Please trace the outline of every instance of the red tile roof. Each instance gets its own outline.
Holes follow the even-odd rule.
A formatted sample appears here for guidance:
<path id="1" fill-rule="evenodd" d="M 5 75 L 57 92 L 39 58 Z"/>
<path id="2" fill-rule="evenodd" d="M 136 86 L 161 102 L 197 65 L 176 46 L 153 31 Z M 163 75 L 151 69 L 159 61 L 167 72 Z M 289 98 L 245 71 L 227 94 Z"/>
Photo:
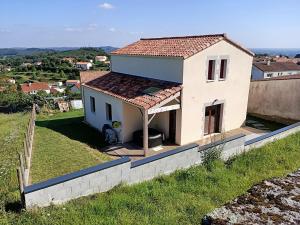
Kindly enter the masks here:
<path id="1" fill-rule="evenodd" d="M 281 76 L 269 78 L 258 80 L 253 80 L 253 82 L 258 81 L 263 81 L 278 80 L 289 80 L 296 79 L 300 79 L 300 74 L 294 74 L 296 75 L 291 75 Z"/>
<path id="2" fill-rule="evenodd" d="M 262 63 L 257 62 L 252 64 L 260 70 L 266 72 L 274 72 L 291 71 L 300 71 L 300 66 L 292 62 L 271 62 L 269 66 L 266 62 Z"/>
<path id="3" fill-rule="evenodd" d="M 190 36 L 176 37 L 152 38 L 145 39 L 141 39 L 138 41 L 125 47 L 116 50 L 111 53 L 113 55 L 128 55 L 151 56 L 179 57 L 187 58 L 221 41 L 222 39 L 226 41 L 249 54 L 253 56 L 254 54 L 250 51 L 236 43 L 232 41 L 224 34 L 213 34 L 211 35 Z"/>
<path id="4" fill-rule="evenodd" d="M 84 71 L 80 72 L 80 80 L 82 84 L 86 83 L 87 82 L 97 78 L 106 74 L 110 72 L 111 71 Z"/>
<path id="5" fill-rule="evenodd" d="M 160 103 L 171 96 L 177 94 L 182 89 L 181 85 L 177 83 L 135 76 L 113 72 L 109 73 L 88 82 L 83 85 L 98 91 L 112 96 L 137 106 L 141 108 L 148 109 Z M 143 92 L 147 89 L 152 87 L 160 89 L 156 92 L 151 94 L 146 94 Z"/>
<path id="6" fill-rule="evenodd" d="M 21 85 L 21 89 L 24 93 L 28 93 L 32 91 L 39 91 L 46 90 L 50 90 L 50 88 L 48 84 L 49 83 L 42 82 L 38 82 L 40 83 L 34 83 L 28 84 L 30 83 L 23 84 Z"/>

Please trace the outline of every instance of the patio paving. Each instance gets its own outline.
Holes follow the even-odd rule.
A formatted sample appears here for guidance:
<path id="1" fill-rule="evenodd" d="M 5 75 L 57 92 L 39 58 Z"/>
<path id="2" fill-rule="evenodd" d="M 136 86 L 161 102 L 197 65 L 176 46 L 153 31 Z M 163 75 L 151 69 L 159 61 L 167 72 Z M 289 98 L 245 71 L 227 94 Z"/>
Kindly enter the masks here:
<path id="1" fill-rule="evenodd" d="M 130 159 L 134 161 L 144 158 L 144 150 L 140 147 L 131 142 L 129 143 L 119 144 L 106 147 L 101 151 L 107 154 L 113 158 L 118 158 L 126 156 L 130 157 Z M 236 135 L 241 134 L 245 134 L 247 140 L 257 137 L 266 133 L 265 131 L 257 129 L 250 127 L 243 127 L 241 128 L 235 129 L 227 132 L 223 134 L 224 133 L 213 134 L 193 143 L 197 143 L 201 146 L 216 141 Z M 154 155 L 174 149 L 180 146 L 179 145 L 173 144 L 164 144 L 163 146 L 154 148 L 150 148 L 147 152 L 147 157 Z"/>

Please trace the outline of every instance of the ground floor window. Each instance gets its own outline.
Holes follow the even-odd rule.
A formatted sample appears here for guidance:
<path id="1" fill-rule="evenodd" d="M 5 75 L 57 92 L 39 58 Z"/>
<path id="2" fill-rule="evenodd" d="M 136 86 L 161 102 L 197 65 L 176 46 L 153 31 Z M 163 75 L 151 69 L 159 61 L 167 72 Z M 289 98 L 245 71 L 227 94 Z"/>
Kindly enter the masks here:
<path id="1" fill-rule="evenodd" d="M 95 98 L 91 96 L 90 97 L 90 102 L 91 112 L 95 112 Z"/>
<path id="2" fill-rule="evenodd" d="M 106 118 L 108 121 L 112 121 L 112 108 L 111 104 L 107 103 L 106 104 Z"/>

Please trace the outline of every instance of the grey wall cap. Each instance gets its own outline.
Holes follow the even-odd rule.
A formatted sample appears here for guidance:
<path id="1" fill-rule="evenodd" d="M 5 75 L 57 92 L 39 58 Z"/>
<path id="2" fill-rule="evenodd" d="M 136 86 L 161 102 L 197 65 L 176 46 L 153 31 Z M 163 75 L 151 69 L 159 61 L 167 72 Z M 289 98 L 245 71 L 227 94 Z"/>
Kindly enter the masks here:
<path id="1" fill-rule="evenodd" d="M 26 194 L 42 189 L 61 183 L 87 175 L 93 173 L 115 166 L 128 162 L 130 162 L 130 158 L 128 157 L 123 157 L 121 158 L 116 160 L 105 162 L 101 164 L 91 167 L 84 169 L 71 173 L 61 176 L 57 177 L 38 183 L 28 186 L 27 185 L 24 189 L 24 193 Z"/>
<path id="2" fill-rule="evenodd" d="M 217 147 L 215 146 L 221 145 L 226 143 L 240 138 L 245 137 L 245 134 L 237 134 L 239 135 L 235 135 L 228 138 L 226 138 L 223 140 L 221 140 L 207 144 L 199 147 L 199 152 L 202 151 L 206 150 L 210 148 Z"/>
<path id="3" fill-rule="evenodd" d="M 297 123 L 290 125 L 274 131 L 258 137 L 247 141 L 245 142 L 245 146 L 258 142 L 271 137 L 281 133 L 297 127 L 300 126 L 300 122 L 297 122 Z"/>
<path id="4" fill-rule="evenodd" d="M 163 152 L 159 154 L 144 158 L 144 159 L 139 160 L 131 162 L 131 168 L 137 167 L 145 164 L 148 163 L 164 158 L 172 155 L 177 154 L 181 152 L 189 150 L 194 148 L 199 147 L 199 145 L 195 143 L 191 143 L 193 144 L 184 145 L 186 146 L 181 146 L 175 149 L 164 152 Z"/>

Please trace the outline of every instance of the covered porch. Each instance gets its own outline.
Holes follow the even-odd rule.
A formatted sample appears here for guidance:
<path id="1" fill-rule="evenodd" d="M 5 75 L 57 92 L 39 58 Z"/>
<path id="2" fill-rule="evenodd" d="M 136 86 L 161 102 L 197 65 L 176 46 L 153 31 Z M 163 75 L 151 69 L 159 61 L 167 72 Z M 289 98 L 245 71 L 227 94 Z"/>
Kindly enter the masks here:
<path id="1" fill-rule="evenodd" d="M 130 157 L 133 161 L 141 159 L 145 157 L 145 150 L 139 146 L 138 146 L 132 142 L 121 144 L 106 147 L 106 148 L 101 150 L 113 158 L 117 158 L 126 156 Z M 222 134 L 207 135 L 203 139 L 193 142 L 199 144 L 199 146 L 205 145 L 210 143 L 240 134 L 245 134 L 246 136 L 245 138 L 246 140 L 263 135 L 266 132 L 263 130 L 257 129 L 250 127 L 247 126 L 229 131 Z M 179 145 L 166 142 L 161 146 L 157 148 L 148 148 L 146 151 L 147 156 L 146 157 L 154 155 L 174 149 L 180 146 Z"/>

